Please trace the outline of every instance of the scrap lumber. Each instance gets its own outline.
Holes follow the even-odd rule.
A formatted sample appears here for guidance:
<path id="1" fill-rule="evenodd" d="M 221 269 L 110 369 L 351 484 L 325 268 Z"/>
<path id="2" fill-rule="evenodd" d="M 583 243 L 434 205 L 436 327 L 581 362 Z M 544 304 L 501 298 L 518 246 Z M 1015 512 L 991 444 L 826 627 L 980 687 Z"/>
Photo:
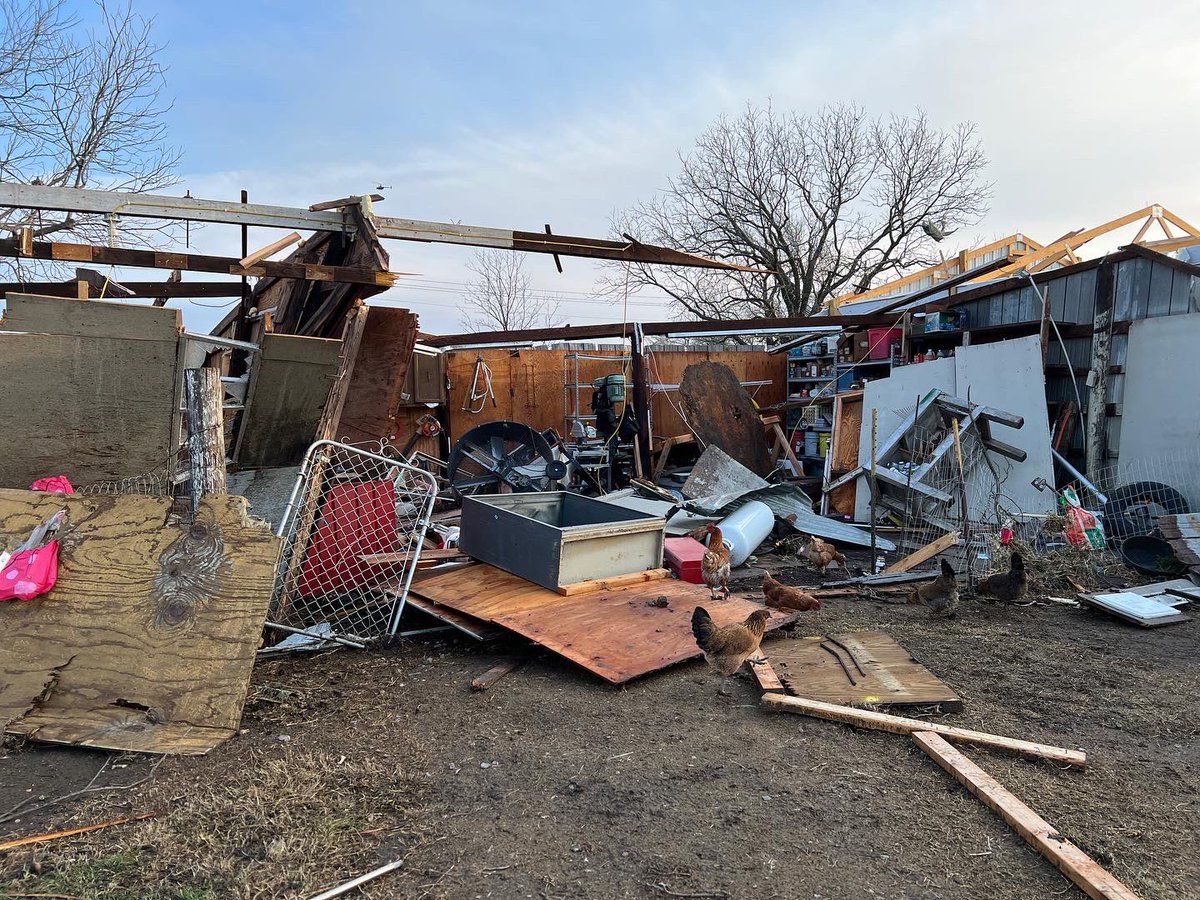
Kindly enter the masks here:
<path id="1" fill-rule="evenodd" d="M 188 437 L 190 510 L 194 516 L 203 497 L 227 494 L 225 437 L 222 407 L 225 394 L 219 370 L 214 368 L 193 368 L 184 371 L 184 391 Z"/>
<path id="2" fill-rule="evenodd" d="M 760 690 L 764 692 L 783 692 L 785 688 L 768 659 L 764 656 L 761 663 L 752 658 L 747 662 L 750 670 L 757 683 Z"/>
<path id="3" fill-rule="evenodd" d="M 238 262 L 243 269 L 248 269 L 278 252 L 301 241 L 301 237 L 297 232 L 293 232 L 247 255 Z"/>
<path id="4" fill-rule="evenodd" d="M 115 818 L 90 825 L 40 834 L 14 839 L 0 843 L 0 852 L 87 833 L 119 825 L 140 821 L 157 816 L 158 812 L 149 812 L 144 814 Z"/>
<path id="5" fill-rule="evenodd" d="M 882 570 L 882 574 L 903 573 L 908 571 L 924 562 L 956 545 L 960 539 L 961 534 L 958 530 L 944 535 Z"/>
<path id="6" fill-rule="evenodd" d="M 695 436 L 704 446 L 715 445 L 723 449 L 728 455 L 759 476 L 764 476 L 772 471 L 767 440 L 762 421 L 749 395 L 734 372 L 727 366 L 712 361 L 689 364 L 683 374 L 679 388 L 680 403 Z"/>
<path id="7" fill-rule="evenodd" d="M 359 301 L 348 314 L 343 331 L 338 367 L 320 418 L 315 435 L 315 440 L 333 440 L 337 437 L 343 411 L 348 396 L 361 342 L 368 318 L 368 307 Z"/>
<path id="8" fill-rule="evenodd" d="M 171 498 L 142 495 L 62 495 L 20 490 L 0 490 L 0 531 L 9 546 L 59 509 L 67 509 L 67 520 L 60 533 L 58 584 L 45 596 L 29 602 L 0 603 L 0 719 L 6 731 L 38 740 L 100 748 L 156 753 L 204 754 L 236 733 L 273 587 L 279 541 L 267 527 L 251 522 L 244 497 L 204 497 L 193 523 L 164 526 L 172 509 Z"/>
<path id="9" fill-rule="evenodd" d="M 122 296 L 126 298 L 201 298 L 236 297 L 242 295 L 240 282 L 207 281 L 203 282 L 167 282 L 127 281 L 121 283 L 127 292 Z M 51 297 L 79 299 L 79 280 L 64 282 L 0 282 L 0 295 L 20 293 Z"/>
<path id="10" fill-rule="evenodd" d="M 527 659 L 514 657 L 502 660 L 481 675 L 472 680 L 471 685 L 472 691 L 481 692 L 486 690 L 493 686 L 502 678 L 524 665 Z"/>
<path id="11" fill-rule="evenodd" d="M 608 590 L 656 581 L 670 577 L 670 571 L 665 568 L 658 568 L 608 577 L 599 579 L 595 579 L 558 586 L 557 591 L 560 595 L 569 596 L 591 593 L 602 590 Z"/>
<path id="12" fill-rule="evenodd" d="M 378 202 L 385 199 L 383 195 L 377 193 L 369 194 L 366 198 L 359 196 L 351 196 L 334 200 L 320 202 L 312 204 L 307 208 L 311 212 L 316 212 L 335 209 L 340 209 L 349 206 L 360 204 L 364 199 L 368 199 L 372 202 Z"/>
<path id="13" fill-rule="evenodd" d="M 589 593 L 565 596 L 489 565 L 477 564 L 427 576 L 413 583 L 410 595 L 503 627 L 583 667 L 612 684 L 621 684 L 702 655 L 691 631 L 691 615 L 698 604 L 706 607 L 718 627 L 741 621 L 764 606 L 735 596 L 723 601 L 711 601 L 709 589 L 668 578 L 610 590 L 599 589 Z M 768 632 L 794 622 L 800 613 L 771 611 Z"/>
<path id="14" fill-rule="evenodd" d="M 1079 767 L 1086 767 L 1086 756 L 1083 751 L 1073 750 L 920 720 L 775 693 L 766 693 L 760 703 L 769 710 L 801 714 L 858 727 L 900 734 L 909 734 L 921 731 L 934 732 L 948 739 L 1007 751 L 1031 758 L 1038 758 Z"/>
<path id="15" fill-rule="evenodd" d="M 951 774 L 973 795 L 998 814 L 1030 845 L 1053 864 L 1087 895 L 1095 900 L 1138 900 L 1138 895 L 1107 871 L 967 757 L 948 743 L 936 732 L 928 730 L 913 732 L 914 740 L 941 768 Z"/>

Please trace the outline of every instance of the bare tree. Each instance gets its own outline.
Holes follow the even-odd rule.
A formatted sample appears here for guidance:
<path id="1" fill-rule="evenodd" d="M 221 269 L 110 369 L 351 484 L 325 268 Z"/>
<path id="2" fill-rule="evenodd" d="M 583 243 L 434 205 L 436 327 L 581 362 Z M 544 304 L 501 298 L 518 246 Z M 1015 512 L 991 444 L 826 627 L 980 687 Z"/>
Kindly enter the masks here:
<path id="1" fill-rule="evenodd" d="M 641 239 L 770 271 L 733 276 L 713 270 L 637 266 L 632 276 L 639 284 L 664 290 L 684 313 L 707 319 L 811 314 L 832 297 L 865 289 L 888 276 L 935 259 L 933 233 L 944 235 L 983 218 L 991 187 L 981 180 L 986 161 L 970 123 L 945 132 L 932 126 L 924 114 L 875 120 L 854 106 L 829 106 L 808 117 L 750 106 L 737 119 L 719 118 L 700 138 L 664 192 L 616 217 L 616 231 Z"/>
<path id="2" fill-rule="evenodd" d="M 559 313 L 561 302 L 556 296 L 536 292 L 532 289 L 530 276 L 524 269 L 524 255 L 511 251 L 496 249 L 476 251 L 467 264 L 475 277 L 469 283 L 465 298 L 467 306 L 462 315 L 463 326 L 471 330 L 517 330 L 538 327 L 554 327 L 564 323 Z"/>
<path id="3" fill-rule="evenodd" d="M 134 13 L 130 5 L 115 6 L 100 0 L 96 23 L 88 28 L 67 12 L 64 0 L 0 0 L 0 180 L 59 186 L 149 191 L 172 185 L 179 153 L 168 145 L 164 117 L 170 105 L 162 100 L 165 73 L 159 59 L 160 48 L 152 38 L 152 22 Z M 107 235 L 110 225 L 98 216 L 51 214 L 25 210 L 0 210 L 0 227 L 9 230 L 32 225 L 37 236 L 69 230 L 93 240 Z M 122 232 L 145 235 L 160 228 L 120 219 Z"/>

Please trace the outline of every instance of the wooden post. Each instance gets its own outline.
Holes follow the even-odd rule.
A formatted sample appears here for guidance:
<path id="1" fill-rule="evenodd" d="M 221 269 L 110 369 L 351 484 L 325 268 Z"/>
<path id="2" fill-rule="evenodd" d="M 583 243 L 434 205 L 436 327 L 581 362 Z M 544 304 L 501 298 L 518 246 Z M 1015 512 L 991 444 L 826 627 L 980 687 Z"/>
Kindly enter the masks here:
<path id="1" fill-rule="evenodd" d="M 1112 263 L 1104 263 L 1097 270 L 1090 373 L 1088 383 L 1086 429 L 1086 474 L 1096 484 L 1107 461 L 1107 395 L 1108 377 L 1111 355 L 1114 275 Z M 1069 368 L 1072 362 L 1066 359 Z"/>
<path id="2" fill-rule="evenodd" d="M 365 329 L 369 308 L 360 301 L 350 312 L 343 329 L 341 355 L 338 368 L 321 416 L 315 436 L 315 440 L 335 440 L 354 368 L 360 343 Z"/>
<path id="3" fill-rule="evenodd" d="M 644 338 L 641 323 L 634 323 L 630 338 L 631 358 L 632 394 L 635 414 L 639 432 L 639 438 L 635 447 L 640 463 L 641 473 L 649 473 L 653 471 L 651 454 L 652 436 L 650 417 L 650 394 L 644 348 Z"/>
<path id="4" fill-rule="evenodd" d="M 190 490 L 190 502 L 193 515 L 198 511 L 201 497 L 227 494 L 226 457 L 223 413 L 222 409 L 224 393 L 219 370 L 214 368 L 185 369 L 184 389 L 189 447 Z"/>
<path id="5" fill-rule="evenodd" d="M 971 535 L 965 477 L 965 468 L 962 450 L 959 422 L 957 418 L 952 421 L 953 434 L 959 478 L 960 528 L 966 549 L 965 558 L 969 561 L 971 542 Z M 974 585 L 973 569 L 968 562 L 966 566 L 969 586 L 973 589 Z"/>

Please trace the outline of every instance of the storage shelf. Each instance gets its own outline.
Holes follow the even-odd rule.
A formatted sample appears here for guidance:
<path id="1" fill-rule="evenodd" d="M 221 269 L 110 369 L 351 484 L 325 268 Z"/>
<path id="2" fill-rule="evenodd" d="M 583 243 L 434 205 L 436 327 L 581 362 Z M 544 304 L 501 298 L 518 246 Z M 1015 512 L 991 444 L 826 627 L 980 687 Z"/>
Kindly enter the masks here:
<path id="1" fill-rule="evenodd" d="M 803 376 L 801 377 L 789 377 L 788 382 L 824 382 L 836 380 L 836 376 Z"/>
<path id="2" fill-rule="evenodd" d="M 840 368 L 851 368 L 871 366 L 890 365 L 891 359 L 885 359 L 883 360 L 869 360 L 857 362 L 840 362 L 836 365 Z"/>

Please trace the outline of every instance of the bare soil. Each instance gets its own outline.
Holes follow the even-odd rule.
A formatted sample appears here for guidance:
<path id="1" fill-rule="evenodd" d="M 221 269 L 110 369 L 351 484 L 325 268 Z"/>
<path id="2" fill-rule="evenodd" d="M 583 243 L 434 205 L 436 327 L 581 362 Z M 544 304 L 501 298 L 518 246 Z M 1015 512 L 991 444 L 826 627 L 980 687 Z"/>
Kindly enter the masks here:
<path id="1" fill-rule="evenodd" d="M 0 894 L 104 898 L 303 897 L 398 857 L 405 865 L 356 896 L 430 898 L 1027 898 L 1084 896 L 905 737 L 762 711 L 748 677 L 725 699 L 701 664 L 690 664 L 616 690 L 555 657 L 533 651 L 529 663 L 480 695 L 468 683 L 512 648 L 417 640 L 385 653 L 339 652 L 261 663 L 257 670 L 242 734 L 202 759 L 167 759 L 140 788 L 91 795 L 0 826 L 0 834 L 22 835 L 153 810 L 156 818 L 0 855 Z M 786 655 L 789 641 L 806 634 L 885 629 L 961 694 L 965 712 L 933 717 L 950 723 L 1089 751 L 1090 768 L 1078 771 L 967 747 L 967 754 L 1147 900 L 1200 896 L 1196 822 L 1200 807 L 1200 676 L 1195 622 L 1146 631 L 1087 610 L 1048 605 L 1022 607 L 967 601 L 955 621 L 931 620 L 920 607 L 846 599 L 805 616 L 793 635 L 767 641 L 766 652 Z M 109 755 L 29 745 L 9 747 L 0 759 L 0 814 L 30 795 L 56 796 L 83 787 Z M 147 760 L 111 774 L 130 781 L 147 773 Z M 813 582 L 808 572 L 789 572 L 785 582 Z"/>

